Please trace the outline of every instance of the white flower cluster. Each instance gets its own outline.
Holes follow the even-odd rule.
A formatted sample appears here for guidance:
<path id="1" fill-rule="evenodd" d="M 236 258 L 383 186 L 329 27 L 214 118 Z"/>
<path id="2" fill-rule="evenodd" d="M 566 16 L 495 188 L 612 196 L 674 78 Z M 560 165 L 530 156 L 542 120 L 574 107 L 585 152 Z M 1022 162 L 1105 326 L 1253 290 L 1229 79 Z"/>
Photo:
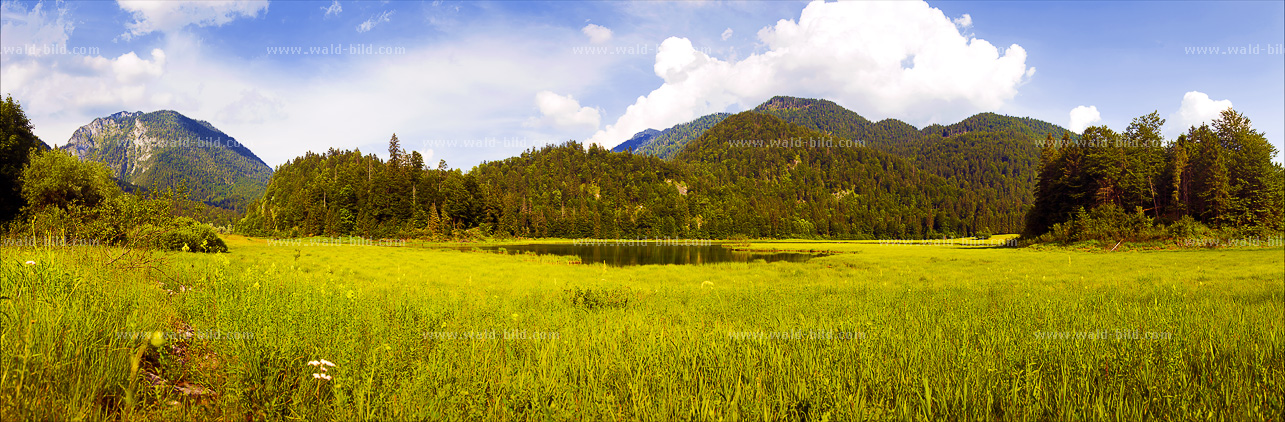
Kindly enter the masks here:
<path id="1" fill-rule="evenodd" d="M 320 368 L 321 373 L 313 373 L 312 375 L 314 379 L 319 379 L 330 380 L 333 378 L 326 374 L 327 367 L 335 367 L 335 364 L 331 362 L 324 359 L 321 359 L 308 362 L 308 365 Z"/>

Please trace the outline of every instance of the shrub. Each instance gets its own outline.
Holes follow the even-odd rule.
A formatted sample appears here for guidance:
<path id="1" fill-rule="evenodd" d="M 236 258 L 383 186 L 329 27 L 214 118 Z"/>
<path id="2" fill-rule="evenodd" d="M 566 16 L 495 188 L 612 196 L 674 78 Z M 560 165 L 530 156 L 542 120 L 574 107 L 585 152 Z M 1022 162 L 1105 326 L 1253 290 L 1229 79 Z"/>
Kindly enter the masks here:
<path id="1" fill-rule="evenodd" d="M 589 310 L 602 309 L 622 309 L 627 307 L 630 299 L 631 293 L 627 288 L 607 289 L 583 289 L 578 288 L 568 289 L 564 291 L 568 301 L 572 307 L 577 307 Z"/>
<path id="2" fill-rule="evenodd" d="M 1166 233 L 1153 225 L 1151 218 L 1146 216 L 1140 208 L 1133 213 L 1127 213 L 1114 204 L 1105 204 L 1086 211 L 1081 207 L 1069 221 L 1056 224 L 1045 234 L 1037 239 L 1042 242 L 1053 242 L 1065 244 L 1093 240 L 1113 244 L 1119 241 L 1144 241 L 1164 238 Z"/>
<path id="3" fill-rule="evenodd" d="M 1210 228 L 1188 216 L 1183 216 L 1181 219 L 1169 225 L 1166 229 L 1169 236 L 1175 239 L 1193 239 L 1208 238 L 1213 236 L 1213 232 Z"/>
<path id="4" fill-rule="evenodd" d="M 141 226 L 134 234 L 141 244 L 164 250 L 213 253 L 222 252 L 228 252 L 228 248 L 212 226 L 198 222 L 188 217 L 180 217 L 175 219 L 169 224 L 163 227 L 152 225 Z"/>

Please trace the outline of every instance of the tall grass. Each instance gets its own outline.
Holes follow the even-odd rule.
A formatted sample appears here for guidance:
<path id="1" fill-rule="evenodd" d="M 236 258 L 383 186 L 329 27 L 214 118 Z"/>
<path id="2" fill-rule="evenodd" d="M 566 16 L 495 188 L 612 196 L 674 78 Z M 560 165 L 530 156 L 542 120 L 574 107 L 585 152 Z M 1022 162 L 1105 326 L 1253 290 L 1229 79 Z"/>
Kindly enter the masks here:
<path id="1" fill-rule="evenodd" d="M 1282 250 L 1261 248 L 1112 253 L 864 244 L 779 245 L 846 252 L 801 263 L 733 263 L 696 266 L 638 266 L 569 265 L 561 258 L 373 246 L 291 247 L 232 237 L 230 254 L 170 254 L 152 270 L 104 267 L 94 248 L 6 251 L 4 266 L 0 419 L 505 420 L 587 419 L 598 420 L 1104 420 L 1280 420 L 1285 394 L 1285 287 Z M 155 348 L 149 339 L 117 336 L 115 332 L 179 332 Z M 336 364 L 323 372 L 308 362 L 322 359 Z"/>

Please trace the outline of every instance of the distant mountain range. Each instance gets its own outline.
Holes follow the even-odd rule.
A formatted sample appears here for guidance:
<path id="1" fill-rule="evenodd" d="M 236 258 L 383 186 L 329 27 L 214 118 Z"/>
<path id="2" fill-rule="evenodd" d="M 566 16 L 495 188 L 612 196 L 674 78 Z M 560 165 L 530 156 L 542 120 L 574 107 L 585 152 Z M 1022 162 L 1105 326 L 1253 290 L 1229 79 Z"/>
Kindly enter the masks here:
<path id="1" fill-rule="evenodd" d="M 630 149 L 637 154 L 657 156 L 663 159 L 672 159 L 689 142 L 699 136 L 712 127 L 731 115 L 727 113 L 714 113 L 696 119 L 690 122 L 679 124 L 662 131 L 648 129 L 636 134 L 629 140 L 612 149 L 613 152 L 623 152 Z"/>
<path id="2" fill-rule="evenodd" d="M 650 142 L 657 135 L 663 132 L 653 129 L 646 129 L 646 130 L 639 132 L 629 139 L 613 148 L 611 152 L 623 152 L 633 150 L 641 146 Z"/>
<path id="3" fill-rule="evenodd" d="M 175 111 L 164 110 L 148 113 L 124 111 L 100 118 L 76 130 L 67 143 L 59 148 L 83 160 L 104 162 L 119 181 L 147 189 L 161 190 L 173 187 L 186 187 L 189 199 L 222 209 L 239 211 L 262 195 L 273 170 L 246 147 L 208 122 L 189 118 Z"/>

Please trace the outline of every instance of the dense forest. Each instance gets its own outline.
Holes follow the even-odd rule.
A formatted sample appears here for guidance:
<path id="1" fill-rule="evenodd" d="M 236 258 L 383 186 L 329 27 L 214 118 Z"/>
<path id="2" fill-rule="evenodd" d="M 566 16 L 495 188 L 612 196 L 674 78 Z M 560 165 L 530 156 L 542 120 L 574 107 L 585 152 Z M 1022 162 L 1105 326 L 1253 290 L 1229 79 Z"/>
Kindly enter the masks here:
<path id="1" fill-rule="evenodd" d="M 1004 126 L 1003 116 L 978 118 L 943 135 L 938 127 L 928 135 L 895 120 L 873 124 L 834 105 L 840 115 L 811 115 L 805 111 L 785 115 L 797 121 L 837 121 L 850 115 L 864 123 L 846 126 L 831 125 L 826 133 L 776 117 L 781 114 L 750 111 L 727 117 L 712 115 L 719 122 L 682 144 L 682 150 L 669 159 L 634 152 L 614 153 L 601 148 L 573 143 L 527 151 L 517 157 L 482 164 L 467 173 L 444 167 L 426 168 L 417 153 L 406 154 L 394 136 L 387 161 L 354 150 L 305 155 L 279 167 L 262 200 L 251 207 L 238 228 L 249 233 L 283 235 L 361 235 L 365 236 L 682 237 L 922 238 L 1020 230 L 1031 188 L 1020 189 L 1022 181 L 1033 186 L 1037 139 L 1030 128 L 997 130 L 983 125 Z M 653 143 L 668 133 L 685 134 L 694 124 L 656 133 L 642 133 Z M 902 139 L 878 144 L 845 142 L 866 137 L 890 137 Z M 928 151 L 910 154 L 906 145 L 919 145 Z M 1023 142 L 1032 146 L 1030 153 L 1017 147 Z"/>
<path id="2" fill-rule="evenodd" d="M 633 149 L 633 153 L 654 156 L 664 159 L 671 159 L 679 153 L 687 143 L 700 136 L 710 128 L 731 115 L 727 113 L 714 113 L 696 119 L 690 122 L 679 124 L 655 134 Z"/>
<path id="3" fill-rule="evenodd" d="M 948 126 L 931 125 L 921 130 L 895 119 L 886 119 L 875 123 L 830 101 L 784 97 L 775 97 L 753 110 L 842 139 L 859 141 L 872 148 L 906 159 L 920 170 L 948 180 L 964 196 L 962 202 L 976 207 L 959 215 L 970 222 L 969 227 L 1005 232 L 1018 232 L 1023 227 L 1024 215 L 1034 198 L 1033 191 L 1039 160 L 1039 141 L 1047 136 L 1079 138 L 1079 136 L 1055 125 L 1034 119 L 1005 116 L 992 113 L 982 113 Z"/>
<path id="4" fill-rule="evenodd" d="M 1036 197 L 1024 230 L 1026 236 L 1044 236 L 1049 240 L 1132 239 L 1168 236 L 1194 236 L 1211 228 L 1244 232 L 1278 233 L 1282 230 L 1285 202 L 1285 170 L 1272 161 L 1277 152 L 1260 131 L 1253 130 L 1250 119 L 1229 108 L 1210 124 L 1193 127 L 1167 145 L 1160 134 L 1164 121 L 1156 112 L 1134 119 L 1122 134 L 1103 126 L 1088 127 L 1079 141 L 1047 138 L 1042 147 Z M 1168 224 L 1167 231 L 1159 231 L 1156 226 Z"/>

